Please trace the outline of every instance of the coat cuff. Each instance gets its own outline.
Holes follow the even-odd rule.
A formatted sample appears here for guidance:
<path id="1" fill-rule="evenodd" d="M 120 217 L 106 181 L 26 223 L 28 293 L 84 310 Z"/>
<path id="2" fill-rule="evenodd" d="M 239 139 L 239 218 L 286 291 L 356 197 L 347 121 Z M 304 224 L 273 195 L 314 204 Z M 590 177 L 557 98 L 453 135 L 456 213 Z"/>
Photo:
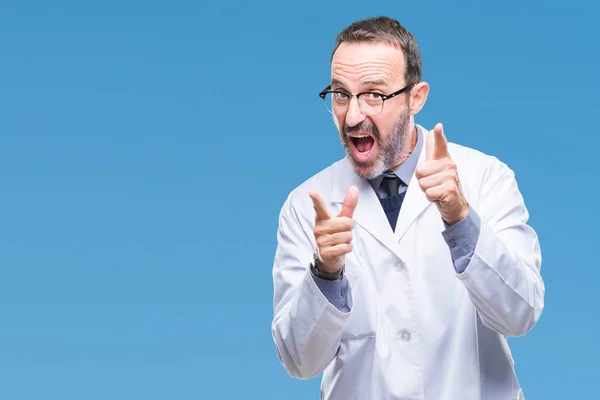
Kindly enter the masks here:
<path id="1" fill-rule="evenodd" d="M 464 219 L 451 226 L 445 224 L 446 230 L 442 232 L 443 237 L 449 247 L 456 272 L 460 274 L 464 272 L 472 259 L 480 233 L 481 222 L 479 216 L 471 205 L 469 208 L 469 213 Z"/>
<path id="2" fill-rule="evenodd" d="M 327 300 L 339 310 L 343 312 L 349 312 L 350 310 L 348 303 L 348 281 L 345 275 L 342 279 L 334 280 L 328 280 L 320 278 L 311 273 L 313 279 L 323 295 L 327 298 Z"/>

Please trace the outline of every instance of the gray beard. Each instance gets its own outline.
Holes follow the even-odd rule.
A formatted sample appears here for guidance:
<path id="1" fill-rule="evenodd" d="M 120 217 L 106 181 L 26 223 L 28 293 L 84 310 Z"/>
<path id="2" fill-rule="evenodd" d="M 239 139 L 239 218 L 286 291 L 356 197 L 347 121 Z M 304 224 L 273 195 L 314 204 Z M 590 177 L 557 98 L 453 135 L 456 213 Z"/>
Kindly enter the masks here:
<path id="1" fill-rule="evenodd" d="M 359 176 L 370 180 L 382 174 L 391 168 L 403 151 L 405 143 L 405 136 L 409 120 L 408 110 L 393 128 L 391 133 L 383 140 L 376 126 L 366 120 L 359 124 L 351 128 L 344 123 L 342 143 L 347 156 L 350 161 L 355 173 Z M 367 163 L 356 160 L 352 154 L 350 147 L 348 134 L 354 131 L 365 131 L 372 134 L 377 145 L 379 151 L 376 159 Z M 368 169 L 371 171 L 365 174 L 361 169 Z"/>

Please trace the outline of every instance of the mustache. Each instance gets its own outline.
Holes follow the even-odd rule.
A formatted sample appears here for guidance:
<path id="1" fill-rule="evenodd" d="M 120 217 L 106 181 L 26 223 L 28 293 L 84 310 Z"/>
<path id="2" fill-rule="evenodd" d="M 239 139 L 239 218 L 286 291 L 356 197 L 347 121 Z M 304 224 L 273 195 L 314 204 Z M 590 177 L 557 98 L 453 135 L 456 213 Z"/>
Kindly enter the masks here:
<path id="1" fill-rule="evenodd" d="M 364 120 L 360 123 L 352 127 L 351 127 L 344 123 L 343 130 L 344 134 L 347 135 L 350 133 L 359 131 L 362 132 L 367 132 L 373 135 L 374 139 L 379 139 L 380 135 L 378 130 L 376 126 Z"/>

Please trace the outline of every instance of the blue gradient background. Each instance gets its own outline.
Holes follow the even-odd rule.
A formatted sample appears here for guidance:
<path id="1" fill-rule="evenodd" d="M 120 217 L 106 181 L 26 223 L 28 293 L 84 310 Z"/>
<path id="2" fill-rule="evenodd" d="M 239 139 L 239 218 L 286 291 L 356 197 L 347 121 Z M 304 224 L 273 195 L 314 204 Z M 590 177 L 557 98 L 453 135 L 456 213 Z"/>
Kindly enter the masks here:
<path id="1" fill-rule="evenodd" d="M 598 316 L 598 165 L 598 6 L 582 2 L 397 2 L 306 1 L 287 4 L 277 2 L 1 1 L 0 9 L 0 399 L 318 399 L 319 380 L 301 381 L 289 378 L 278 361 L 270 333 L 272 290 L 271 270 L 279 209 L 291 189 L 344 154 L 332 122 L 317 95 L 329 80 L 329 58 L 336 33 L 355 19 L 384 14 L 397 18 L 416 35 L 423 54 L 424 78 L 431 86 L 429 100 L 416 121 L 429 128 L 441 120 L 449 139 L 499 157 L 514 169 L 542 245 L 544 259 L 542 270 L 547 288 L 546 309 L 538 325 L 525 338 L 511 339 L 518 375 L 528 399 L 593 399 L 599 373 Z M 238 192 L 227 192 L 235 181 Z"/>

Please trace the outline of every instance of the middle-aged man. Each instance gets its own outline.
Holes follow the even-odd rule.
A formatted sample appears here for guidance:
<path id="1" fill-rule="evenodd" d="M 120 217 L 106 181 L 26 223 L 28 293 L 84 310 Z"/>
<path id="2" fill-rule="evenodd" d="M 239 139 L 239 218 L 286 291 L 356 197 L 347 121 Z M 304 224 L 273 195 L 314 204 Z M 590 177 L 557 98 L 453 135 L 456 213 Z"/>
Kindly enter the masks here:
<path id="1" fill-rule="evenodd" d="M 291 376 L 306 380 L 322 374 L 321 399 L 342 400 L 356 399 L 497 400 L 524 399 L 506 337 L 525 335 L 537 322 L 543 309 L 545 288 L 540 274 L 541 254 L 536 232 L 527 224 L 528 213 L 511 169 L 496 158 L 456 144 L 448 143 L 441 123 L 429 132 L 414 122 L 414 116 L 424 107 L 430 86 L 421 80 L 421 56 L 413 35 L 393 19 L 382 17 L 358 21 L 339 33 L 331 62 L 331 84 L 321 93 L 337 127 L 347 155 L 295 188 L 281 207 L 273 272 L 274 286 L 274 314 L 272 332 L 279 358 Z"/>

